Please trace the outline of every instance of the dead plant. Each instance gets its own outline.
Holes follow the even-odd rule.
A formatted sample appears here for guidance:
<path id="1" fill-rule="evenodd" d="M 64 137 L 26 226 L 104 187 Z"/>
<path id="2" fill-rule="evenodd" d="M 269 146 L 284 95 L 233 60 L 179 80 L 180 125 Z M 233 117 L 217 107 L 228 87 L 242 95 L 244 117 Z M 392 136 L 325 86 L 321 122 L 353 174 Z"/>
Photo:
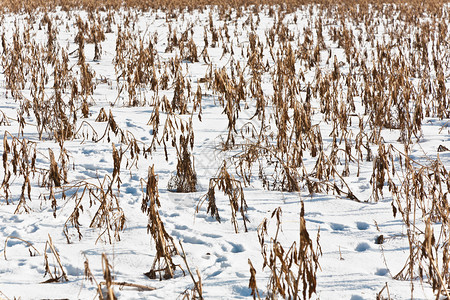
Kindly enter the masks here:
<path id="1" fill-rule="evenodd" d="M 242 185 L 240 181 L 235 179 L 227 170 L 226 163 L 224 162 L 216 177 L 210 179 L 208 192 L 200 200 L 196 210 L 198 214 L 200 208 L 205 201 L 208 201 L 207 212 L 219 222 L 221 221 L 218 208 L 216 203 L 215 190 L 216 186 L 221 191 L 228 196 L 230 204 L 232 217 L 231 220 L 236 234 L 239 232 L 237 218 L 237 213 L 240 212 L 243 222 L 245 232 L 249 231 L 246 224 L 249 220 L 246 215 L 247 209 L 247 204 L 245 200 Z"/>
<path id="2" fill-rule="evenodd" d="M 30 242 L 18 237 L 12 236 L 8 236 L 5 240 L 4 247 L 3 251 L 4 259 L 7 260 L 6 251 L 8 243 L 8 240 L 15 239 L 16 239 L 24 243 L 29 247 L 28 249 L 30 256 L 42 255 L 40 253 Z M 34 252 L 31 251 L 31 247 L 34 251 Z"/>
<path id="3" fill-rule="evenodd" d="M 172 191 L 186 193 L 195 192 L 197 189 L 197 177 L 193 160 L 193 156 L 191 152 L 194 144 L 194 133 L 192 125 L 192 115 L 186 126 L 180 123 L 180 128 L 182 133 L 179 137 L 178 141 L 174 137 L 172 141 L 172 146 L 175 147 L 177 155 L 177 163 L 176 174 L 169 179 L 168 189 Z"/>
<path id="4" fill-rule="evenodd" d="M 279 295 L 284 298 L 295 299 L 310 299 L 316 291 L 317 286 L 316 275 L 317 271 L 320 266 L 318 261 L 319 257 L 322 253 L 319 243 L 319 234 L 318 232 L 316 249 L 314 249 L 313 243 L 306 228 L 306 223 L 304 217 L 303 201 L 300 216 L 300 238 L 299 243 L 295 242 L 286 250 L 282 245 L 278 238 L 278 234 L 281 230 L 281 208 L 278 208 L 273 211 L 271 218 L 276 217 L 276 231 L 275 236 L 270 238 L 270 245 L 266 244 L 265 239 L 268 235 L 269 226 L 267 218 L 262 222 L 258 228 L 258 235 L 261 248 L 261 252 L 264 260 L 263 269 L 267 267 L 270 271 L 270 276 L 267 288 L 267 299 L 276 299 Z M 254 299 L 256 291 L 259 299 L 259 294 L 256 286 L 254 269 L 249 259 L 251 274 L 250 285 Z"/>
<path id="5" fill-rule="evenodd" d="M 183 300 L 188 300 L 192 299 L 193 300 L 198 299 L 202 300 L 203 298 L 202 281 L 199 270 L 197 268 L 196 272 L 198 280 L 196 281 L 193 274 L 190 269 L 187 261 L 186 254 L 182 245 L 181 241 L 179 241 L 180 247 L 182 251 L 182 252 L 181 256 L 186 266 L 188 272 L 194 284 L 194 286 L 191 291 L 191 294 L 187 289 L 184 293 Z"/>
<path id="6" fill-rule="evenodd" d="M 176 267 L 180 268 L 184 272 L 181 266 L 175 264 L 172 259 L 172 256 L 179 254 L 173 239 L 166 231 L 163 223 L 160 217 L 158 209 L 160 206 L 158 195 L 157 180 L 154 173 L 154 167 L 149 168 L 148 179 L 146 183 L 147 188 L 144 194 L 142 205 L 142 210 L 148 215 L 149 219 L 147 227 L 147 232 L 151 234 L 156 248 L 156 254 L 151 268 L 149 272 L 144 274 L 151 279 L 156 279 L 158 273 L 160 280 L 173 278 Z M 160 275 L 164 272 L 163 276 Z"/>
<path id="7" fill-rule="evenodd" d="M 56 249 L 55 248 L 50 235 L 49 236 L 48 240 L 45 245 L 44 256 L 45 273 L 44 276 L 49 275 L 50 277 L 49 279 L 43 282 L 44 283 L 51 283 L 63 281 L 68 281 L 68 278 L 66 273 L 63 267 L 58 253 Z M 53 255 L 53 256 L 56 261 L 55 265 L 53 267 L 53 272 L 51 267 L 50 266 L 49 259 L 47 254 L 48 250 L 47 251 L 48 248 Z"/>

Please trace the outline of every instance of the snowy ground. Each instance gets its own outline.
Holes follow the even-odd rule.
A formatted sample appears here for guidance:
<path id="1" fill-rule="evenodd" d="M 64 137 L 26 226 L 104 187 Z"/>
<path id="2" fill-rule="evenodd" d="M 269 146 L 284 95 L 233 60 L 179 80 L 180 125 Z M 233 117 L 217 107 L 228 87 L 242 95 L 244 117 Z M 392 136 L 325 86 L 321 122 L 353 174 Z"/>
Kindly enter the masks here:
<path id="1" fill-rule="evenodd" d="M 266 6 L 249 22 L 251 9 L 245 10 L 241 17 L 221 18 L 217 9 L 179 13 L 168 20 L 164 11 L 141 12 L 130 10 L 97 13 L 104 21 L 109 14 L 113 19 L 110 33 L 106 31 L 100 60 L 94 60 L 94 44 L 86 43 L 85 49 L 86 61 L 95 73 L 96 88 L 89 98 L 89 116 L 83 119 L 79 109 L 75 128 L 82 128 L 74 137 L 63 142 L 69 158 L 67 183 L 54 188 L 56 203 L 55 217 L 48 188 L 39 185 L 50 166 L 49 149 L 53 150 L 60 168 L 60 144 L 45 130 L 40 140 L 36 127 L 37 121 L 31 107 L 29 115 L 23 114 L 26 123 L 22 134 L 18 119 L 23 101 L 14 99 L 6 85 L 5 63 L 0 78 L 0 121 L 4 115 L 8 120 L 0 123 L 0 134 L 10 146 L 14 137 L 31 142 L 36 148 L 36 174 L 30 177 L 31 197 L 25 201 L 31 211 L 15 213 L 21 197 L 24 176 L 12 175 L 7 195 L 3 184 L 0 195 L 0 299 L 35 299 L 52 298 L 89 299 L 97 296 L 96 286 L 84 278 L 86 259 L 97 281 L 103 281 L 101 254 L 107 254 L 115 281 L 155 287 L 155 291 L 140 291 L 133 287 L 114 288 L 115 296 L 125 299 L 177 299 L 194 286 L 191 278 L 177 271 L 173 279 L 160 281 L 147 278 L 144 274 L 150 270 L 155 254 L 155 245 L 147 230 L 148 217 L 140 209 L 149 165 L 154 165 L 158 180 L 160 207 L 159 212 L 167 232 L 173 237 L 177 246 L 182 242 L 191 270 L 198 269 L 202 277 L 203 295 L 206 299 L 251 299 L 249 258 L 255 267 L 258 287 L 262 297 L 266 297 L 266 286 L 269 275 L 267 268 L 262 270 L 263 259 L 256 229 L 265 217 L 273 227 L 276 221 L 270 218 L 272 210 L 282 208 L 282 230 L 278 238 L 287 248 L 299 238 L 300 202 L 304 202 L 307 229 L 314 243 L 320 228 L 320 268 L 317 272 L 317 292 L 312 298 L 329 299 L 373 299 L 387 283 L 391 299 L 410 299 L 412 283 L 391 278 L 403 268 L 409 254 L 405 225 L 401 217 L 393 218 L 392 197 L 385 186 L 384 198 L 377 202 L 371 200 L 373 162 L 362 161 L 357 177 L 356 164 L 350 165 L 350 175 L 345 179 L 361 203 L 332 193 L 309 194 L 305 187 L 299 192 L 265 191 L 255 169 L 250 185 L 243 188 L 247 204 L 248 232 L 244 232 L 242 220 L 238 214 L 239 233 L 234 233 L 228 198 L 216 189 L 217 204 L 221 218 L 221 224 L 206 212 L 206 202 L 196 210 L 207 191 L 210 178 L 215 176 L 224 159 L 230 162 L 235 150 L 221 151 L 221 142 L 228 137 L 228 119 L 219 103 L 219 93 L 213 90 L 203 81 L 211 65 L 215 71 L 239 62 L 249 81 L 248 57 L 250 22 L 263 45 L 263 63 L 273 69 L 275 64 L 266 44 L 266 34 L 275 22 Z M 168 190 L 168 182 L 176 171 L 177 159 L 175 151 L 167 141 L 168 161 L 160 144 L 146 157 L 141 153 L 135 162 L 128 147 L 113 133 L 96 142 L 94 131 L 101 137 L 108 123 L 95 121 L 102 108 L 111 113 L 120 129 L 133 135 L 143 149 L 148 148 L 154 137 L 154 128 L 147 124 L 155 111 L 154 100 L 165 95 L 170 101 L 174 94 L 173 78 L 170 74 L 169 88 L 157 95 L 148 86 L 138 89 L 139 106 L 129 107 L 126 88 L 120 93 L 123 78 L 118 81 L 113 62 L 116 54 L 116 40 L 120 25 L 122 32 L 130 30 L 138 47 L 137 37 L 142 37 L 145 46 L 150 39 L 155 40 L 157 74 L 160 78 L 169 59 L 179 55 L 179 48 L 167 52 L 169 23 L 179 36 L 192 24 L 192 31 L 186 30 L 197 46 L 200 62 L 183 61 L 181 72 L 190 83 L 193 95 L 201 85 L 201 121 L 197 111 L 192 115 L 194 142 L 192 152 L 198 180 L 197 193 L 178 193 Z M 99 184 L 114 172 L 112 143 L 124 152 L 120 172 L 120 190 L 114 183 L 114 191 L 126 220 L 119 239 L 98 238 L 103 230 L 89 227 L 99 203 L 90 204 L 86 196 L 80 218 L 82 238 L 78 238 L 77 230 L 69 226 L 69 235 L 65 236 L 63 226 L 73 211 L 75 203 L 70 196 L 77 192 L 72 186 L 80 182 Z M 316 21 L 320 14 L 326 29 L 323 33 L 326 49 L 320 51 L 321 59 L 317 67 L 308 67 L 297 59 L 295 72 L 305 74 L 300 86 L 314 83 L 317 68 L 324 74 L 332 73 L 335 56 L 344 82 L 349 70 L 344 51 L 331 36 L 332 28 L 341 28 L 333 12 L 326 13 L 317 7 L 305 7 L 287 15 L 283 21 L 295 37 L 292 43 L 294 50 L 304 40 L 305 28 L 313 28 L 312 37 L 316 40 Z M 450 148 L 449 120 L 431 116 L 422 120 L 422 138 L 410 145 L 410 156 L 425 163 L 436 158 L 438 145 Z M 56 11 L 48 13 L 58 31 L 55 42 L 69 54 L 69 69 L 75 79 L 80 79 L 75 37 L 77 33 L 76 16 L 89 21 L 87 12 L 80 11 Z M 13 42 L 13 33 L 18 32 L 21 39 L 28 26 L 31 40 L 43 47 L 47 45 L 47 25 L 43 23 L 44 13 L 36 13 L 31 16 L 23 14 L 4 14 L 0 31 L 10 52 Z M 69 281 L 45 284 L 44 251 L 50 236 L 57 250 Z M 331 148 L 331 122 L 324 119 L 317 96 L 311 99 L 313 125 L 320 126 L 325 152 Z M 207 49 L 211 64 L 205 63 L 200 55 L 204 45 L 204 32 L 210 25 L 209 14 L 222 35 L 215 48 L 211 46 L 211 33 Z M 249 121 L 258 126 L 254 102 L 248 94 L 235 125 L 238 129 Z M 385 23 L 393 16 L 376 15 L 380 22 L 373 36 L 381 44 L 391 37 L 388 33 L 399 20 Z M 364 42 L 368 33 L 349 21 L 347 26 L 364 37 L 355 47 L 369 52 L 367 67 L 372 67 L 370 53 L 377 45 Z M 429 284 L 416 279 L 414 283 L 414 298 L 419 299 L 433 299 L 433 292 Z M 350 117 L 353 140 L 358 130 L 358 116 L 367 121 L 360 97 L 355 96 L 356 112 Z M 445 84 L 448 92 L 450 81 L 448 33 L 447 28 L 447 43 L 442 46 Z M 399 141 L 399 130 L 383 129 L 382 134 L 385 143 L 404 149 Z M 262 89 L 268 100 L 273 95 L 272 78 L 268 70 L 262 74 Z M 45 100 L 53 94 L 53 65 L 44 64 L 50 80 L 46 83 Z M 223 53 L 224 27 L 225 21 L 235 54 Z M 20 91 L 25 99 L 32 99 L 30 77 Z M 444 151 L 438 154 L 445 168 L 450 168 L 450 152 Z M 312 171 L 317 159 L 305 153 L 304 164 Z M 48 250 L 50 268 L 58 269 L 54 256 Z M 160 111 L 160 130 L 167 115 Z M 70 83 L 63 96 L 66 102 L 70 95 Z M 175 261 L 187 269 L 179 256 L 174 256 Z M 380 245 L 375 242 L 381 234 L 385 241 Z M 8 166 L 12 167 L 12 154 L 8 153 Z M 190 114 L 175 117 L 188 121 Z M 136 27 L 124 24 L 128 17 Z M 298 97 L 305 100 L 306 94 L 303 90 Z M 5 165 L 1 165 L 0 174 L 5 175 Z M 412 75 L 410 80 L 418 84 L 418 78 Z M 1 144 L 0 152 L 5 153 L 5 144 Z M 375 154 L 378 145 L 371 144 Z M 25 57 L 32 55 L 24 49 Z M 188 111 L 194 110 L 190 101 Z M 424 15 L 422 21 L 431 18 Z"/>

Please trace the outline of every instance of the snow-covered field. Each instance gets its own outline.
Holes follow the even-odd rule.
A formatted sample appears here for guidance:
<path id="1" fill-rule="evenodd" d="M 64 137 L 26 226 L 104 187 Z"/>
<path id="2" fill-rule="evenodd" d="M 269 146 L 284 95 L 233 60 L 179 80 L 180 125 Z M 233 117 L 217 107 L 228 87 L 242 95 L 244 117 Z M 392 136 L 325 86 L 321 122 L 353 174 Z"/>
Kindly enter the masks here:
<path id="1" fill-rule="evenodd" d="M 292 243 L 297 250 L 305 245 L 300 239 L 302 217 L 319 264 L 314 279 L 318 284 L 311 298 L 336 299 L 388 299 L 434 299 L 438 290 L 433 291 L 431 274 L 442 274 L 443 286 L 450 282 L 446 265 L 449 169 L 450 165 L 450 56 L 449 9 L 447 5 L 430 12 L 411 6 L 343 7 L 310 5 L 290 10 L 269 6 L 234 9 L 211 7 L 201 10 L 109 10 L 94 12 L 79 10 L 2 14 L 0 28 L 2 61 L 0 79 L 0 151 L 4 160 L 0 167 L 0 299 L 88 299 L 99 297 L 96 283 L 105 282 L 105 253 L 113 282 L 130 284 L 113 286 L 114 296 L 124 299 L 181 299 L 195 287 L 183 258 L 182 247 L 195 282 L 200 274 L 204 299 L 252 299 L 249 283 L 251 276 L 249 259 L 256 271 L 256 282 L 260 298 L 275 297 L 267 287 L 272 273 L 264 265 L 259 235 L 264 218 L 268 220 L 265 251 L 269 254 L 276 240 L 287 252 Z M 173 243 L 179 253 L 171 256 L 176 267 L 172 279 L 151 279 L 144 275 L 153 268 L 157 243 L 148 231 L 149 214 L 160 219 L 166 232 L 165 243 Z M 184 161 L 178 176 L 184 177 L 189 164 L 196 174 L 195 192 L 177 192 L 177 164 Z M 227 184 L 218 173 L 225 168 L 230 175 L 230 196 L 235 197 L 236 223 L 229 197 L 218 188 Z M 410 265 L 414 275 L 395 279 L 416 249 L 421 257 Z M 208 192 L 210 183 L 219 182 L 214 191 L 220 222 L 216 221 Z M 151 206 L 144 198 L 147 194 L 159 198 L 160 206 Z M 158 194 L 147 190 L 147 183 L 156 177 Z M 86 277 L 87 263 L 93 276 L 94 282 Z M 276 210 L 282 210 L 278 233 Z M 298 267 L 295 262 L 291 267 L 295 279 Z M 148 171 L 153 165 L 155 177 Z M 303 291 L 302 278 L 298 288 Z"/>

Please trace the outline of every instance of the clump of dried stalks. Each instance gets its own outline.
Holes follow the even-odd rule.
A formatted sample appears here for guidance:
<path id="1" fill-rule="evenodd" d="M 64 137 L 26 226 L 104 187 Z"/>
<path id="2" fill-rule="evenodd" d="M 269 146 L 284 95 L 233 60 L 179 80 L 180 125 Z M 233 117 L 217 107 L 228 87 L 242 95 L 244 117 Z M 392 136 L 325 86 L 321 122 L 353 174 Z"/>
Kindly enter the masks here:
<path id="1" fill-rule="evenodd" d="M 73 235 L 70 232 L 71 228 L 75 229 L 80 240 L 83 235 L 81 230 L 82 226 L 79 219 L 86 209 L 94 207 L 96 211 L 89 224 L 89 228 L 98 228 L 100 231 L 97 241 L 102 240 L 112 243 L 114 239 L 120 241 L 120 233 L 125 227 L 126 218 L 119 202 L 118 195 L 115 191 L 114 186 L 116 182 L 120 182 L 120 177 L 112 178 L 106 175 L 102 181 L 99 180 L 98 184 L 94 184 L 87 181 L 82 181 L 67 188 L 67 190 L 72 190 L 73 194 L 68 198 L 75 204 L 72 212 L 64 224 L 63 231 L 69 244 Z M 90 199 L 88 202 L 86 198 Z"/>
<path id="2" fill-rule="evenodd" d="M 131 28 L 127 28 L 118 27 L 118 36 L 116 42 L 116 54 L 114 60 L 115 70 L 116 70 L 119 95 L 125 89 L 128 94 L 128 106 L 135 106 L 146 104 L 145 93 L 141 93 L 142 89 L 149 87 L 156 93 L 158 89 L 158 82 L 156 68 L 158 58 L 156 50 L 153 43 L 157 38 L 157 34 L 145 44 L 142 38 L 136 37 Z M 132 16 L 127 15 L 125 24 L 130 24 Z"/>
<path id="3" fill-rule="evenodd" d="M 87 258 L 84 263 L 84 278 L 97 287 L 97 295 L 101 300 L 106 299 L 118 299 L 115 295 L 113 287 L 115 286 L 119 286 L 119 288 L 128 287 L 134 288 L 140 291 L 152 291 L 156 289 L 145 285 L 136 284 L 127 282 L 122 282 L 114 281 L 114 276 L 111 269 L 112 267 L 105 253 L 102 253 L 102 269 L 103 277 L 104 281 L 98 282 L 95 277 L 90 268 L 89 262 Z M 104 288 L 101 287 L 104 286 Z"/>
<path id="4" fill-rule="evenodd" d="M 299 243 L 295 242 L 286 250 L 278 239 L 278 235 L 281 230 L 281 218 L 282 212 L 280 207 L 273 211 L 271 218 L 276 218 L 276 229 L 275 236 L 270 238 L 270 242 L 268 245 L 265 240 L 268 236 L 269 224 L 267 218 L 258 226 L 258 235 L 261 248 L 261 253 L 264 259 L 263 270 L 267 267 L 270 271 L 270 276 L 267 288 L 267 299 L 276 299 L 278 295 L 286 299 L 310 299 L 316 291 L 317 285 L 316 273 L 320 266 L 318 261 L 319 257 L 322 253 L 319 243 L 319 234 L 318 232 L 316 245 L 315 249 L 306 227 L 304 216 L 303 202 L 300 214 L 300 236 Z M 256 272 L 249 258 L 250 271 L 251 275 L 249 283 L 249 287 L 252 291 L 253 298 L 260 297 L 256 282 Z"/>
<path id="5" fill-rule="evenodd" d="M 58 253 L 54 245 L 50 236 L 49 234 L 49 238 L 45 245 L 44 256 L 45 273 L 44 276 L 49 275 L 50 277 L 49 279 L 43 282 L 44 283 L 50 283 L 63 281 L 68 281 L 68 278 L 66 273 L 63 267 Z M 47 249 L 49 249 L 53 255 L 55 260 L 56 260 L 57 264 L 54 265 L 53 272 L 51 266 L 50 268 L 49 258 L 47 254 Z"/>
<path id="6" fill-rule="evenodd" d="M 184 272 L 181 266 L 175 264 L 172 259 L 172 256 L 179 254 L 172 237 L 168 234 L 160 217 L 158 209 L 160 206 L 158 189 L 156 176 L 154 172 L 154 168 L 153 166 L 149 168 L 147 181 L 141 208 L 143 212 L 147 214 L 149 218 L 149 221 L 147 227 L 147 232 L 151 234 L 156 248 L 156 255 L 149 272 L 144 274 L 151 279 L 156 279 L 158 273 L 160 280 L 173 278 L 176 267 L 178 267 Z M 164 275 L 160 276 L 162 272 Z"/>
<path id="7" fill-rule="evenodd" d="M 194 144 L 194 130 L 192 124 L 192 116 L 186 125 L 183 125 L 183 122 L 180 122 L 180 127 L 181 133 L 178 140 L 173 135 L 172 140 L 172 146 L 176 149 L 177 161 L 176 174 L 169 180 L 168 189 L 172 191 L 185 193 L 194 192 L 197 190 L 197 176 L 194 165 L 192 151 Z"/>
<path id="8" fill-rule="evenodd" d="M 23 183 L 21 191 L 20 200 L 15 211 L 17 213 L 23 209 L 26 213 L 30 211 L 28 206 L 26 203 L 26 199 L 31 202 L 31 178 L 40 172 L 36 167 L 36 143 L 23 139 L 21 140 L 13 136 L 9 132 L 5 132 L 3 140 L 3 145 L 2 164 L 4 172 L 3 180 L 1 184 L 2 196 L 5 200 L 6 204 L 9 204 L 10 182 L 13 179 L 12 176 L 19 177 L 23 177 Z M 8 143 L 8 136 L 10 140 Z"/>
<path id="9" fill-rule="evenodd" d="M 399 157 L 401 174 L 395 174 L 402 179 L 397 185 L 389 176 L 387 181 L 394 199 L 392 203 L 394 217 L 399 213 L 407 229 L 406 233 L 409 246 L 409 256 L 405 265 L 394 277 L 396 279 L 411 280 L 411 297 L 413 297 L 414 284 L 413 280 L 418 277 L 431 285 L 437 297 L 444 296 L 449 298 L 449 261 L 448 256 L 450 249 L 447 241 L 450 236 L 448 229 L 448 193 L 450 189 L 449 173 L 439 158 L 426 165 L 421 164 L 395 149 Z"/>
<path id="10" fill-rule="evenodd" d="M 247 204 L 244 197 L 243 187 L 240 181 L 235 179 L 227 170 L 226 163 L 224 162 L 216 177 L 210 178 L 208 191 L 201 199 L 196 209 L 197 213 L 204 202 L 208 200 L 207 212 L 219 222 L 221 221 L 218 208 L 216 203 L 215 190 L 217 188 L 229 197 L 232 218 L 231 219 L 235 232 L 239 233 L 237 218 L 238 211 L 240 212 L 243 222 L 245 232 L 248 231 L 246 223 L 249 221 L 246 215 L 247 209 Z"/>
<path id="11" fill-rule="evenodd" d="M 200 273 L 198 269 L 196 271 L 197 276 L 198 280 L 195 280 L 194 276 L 191 270 L 187 261 L 186 254 L 183 247 L 181 242 L 179 242 L 182 252 L 181 256 L 186 266 L 188 272 L 194 284 L 193 288 L 189 291 L 190 290 L 186 290 L 183 294 L 183 300 L 188 300 L 192 299 L 193 300 L 197 299 L 202 300 L 203 298 L 203 290 L 202 281 Z"/>

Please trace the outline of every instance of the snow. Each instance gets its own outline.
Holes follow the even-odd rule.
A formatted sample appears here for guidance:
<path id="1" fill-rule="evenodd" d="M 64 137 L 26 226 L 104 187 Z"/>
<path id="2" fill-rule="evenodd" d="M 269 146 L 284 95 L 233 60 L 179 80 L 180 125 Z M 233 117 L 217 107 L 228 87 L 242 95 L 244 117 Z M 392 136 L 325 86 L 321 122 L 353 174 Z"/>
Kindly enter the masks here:
<path id="1" fill-rule="evenodd" d="M 119 86 L 124 84 L 123 78 L 117 83 L 114 62 L 118 25 L 124 30 L 125 15 L 136 20 L 132 38 L 138 46 L 140 36 L 146 44 L 156 36 L 157 64 L 163 65 L 178 54 L 179 49 L 166 53 L 168 24 L 164 10 L 144 12 L 131 9 L 112 12 L 115 22 L 103 42 L 101 59 L 93 62 L 94 44 L 85 45 L 86 61 L 95 73 L 96 87 L 89 99 L 89 118 L 78 117 L 76 128 L 81 128 L 75 138 L 64 141 L 69 163 L 67 182 L 60 188 L 54 188 L 57 205 L 54 217 L 49 189 L 40 185 L 42 175 L 31 176 L 31 201 L 25 201 L 32 211 L 15 214 L 24 178 L 12 175 L 8 202 L 4 190 L 0 192 L 0 297 L 28 299 L 56 298 L 91 299 L 97 294 L 96 286 L 84 277 L 86 259 L 97 282 L 103 281 L 102 254 L 105 253 L 110 263 L 114 280 L 153 287 L 155 291 L 141 291 L 132 287 L 114 288 L 115 295 L 122 299 L 180 299 L 183 292 L 192 289 L 194 285 L 190 277 L 177 270 L 173 279 L 160 281 L 147 278 L 144 274 L 150 270 L 156 252 L 155 244 L 147 230 L 148 217 L 140 210 L 149 166 L 154 165 L 158 181 L 161 220 L 177 246 L 182 242 L 191 271 L 198 269 L 202 279 L 203 295 L 206 299 L 251 299 L 249 258 L 255 268 L 259 294 L 265 297 L 269 271 L 263 268 L 263 260 L 257 232 L 259 225 L 266 217 L 271 225 L 270 234 L 274 234 L 275 219 L 270 218 L 275 208 L 282 208 L 282 229 L 278 238 L 286 248 L 299 239 L 300 202 L 304 202 L 307 230 L 315 244 L 317 233 L 322 252 L 317 273 L 317 292 L 312 298 L 329 299 L 374 299 L 387 283 L 391 299 L 410 299 L 411 282 L 392 279 L 407 262 L 409 251 L 405 225 L 400 216 L 394 217 L 391 204 L 392 198 L 385 185 L 384 198 L 379 201 L 357 202 L 340 195 L 318 193 L 310 195 L 306 187 L 299 192 L 265 190 L 254 169 L 251 184 L 243 189 L 248 208 L 248 232 L 244 232 L 242 217 L 237 213 L 239 233 L 234 232 L 228 197 L 216 189 L 216 199 L 221 219 L 220 224 L 206 211 L 207 203 L 200 204 L 208 190 L 209 180 L 216 175 L 224 160 L 230 160 L 237 150 L 221 151 L 221 144 L 228 136 L 228 119 L 219 103 L 219 95 L 201 81 L 212 65 L 213 71 L 224 68 L 229 72 L 232 59 L 229 53 L 222 56 L 222 42 L 215 48 L 207 47 L 211 65 L 205 64 L 199 54 L 199 63 L 181 62 L 182 73 L 190 82 L 193 96 L 200 84 L 203 93 L 201 121 L 196 111 L 192 117 L 195 138 L 192 152 L 198 180 L 197 191 L 192 193 L 175 193 L 168 188 L 168 182 L 176 171 L 177 159 L 175 149 L 167 141 L 168 161 L 161 144 L 146 157 L 141 153 L 135 161 L 126 145 L 113 132 L 101 139 L 108 122 L 95 122 L 101 108 L 112 114 L 119 128 L 133 135 L 143 149 L 148 148 L 155 137 L 154 128 L 148 123 L 154 111 L 155 94 L 148 86 L 138 90 L 140 106 L 128 107 L 128 96 L 125 90 L 119 95 Z M 98 238 L 103 230 L 89 227 L 99 203 L 90 204 L 87 197 L 82 199 L 83 209 L 80 217 L 82 239 L 70 225 L 68 239 L 64 233 L 64 225 L 76 205 L 74 196 L 83 192 L 71 187 L 82 181 L 97 185 L 106 184 L 114 171 L 112 143 L 125 154 L 120 169 L 120 189 L 112 185 L 126 219 L 120 239 Z M 47 171 L 50 167 L 48 149 L 52 149 L 60 167 L 60 145 L 48 133 L 39 138 L 34 114 L 24 115 L 26 122 L 22 135 L 17 117 L 21 101 L 15 101 L 8 90 L 3 68 L 0 78 L 0 112 L 8 116 L 10 125 L 0 123 L 0 133 L 11 145 L 13 137 L 35 143 L 37 168 Z M 227 24 L 234 49 L 233 63 L 239 62 L 249 76 L 246 57 L 241 55 L 241 49 L 246 53 L 249 42 L 248 10 L 236 23 L 219 19 L 218 10 L 212 7 L 202 11 L 183 12 L 169 22 L 179 35 L 192 23 L 193 39 L 200 55 L 204 45 L 203 35 L 211 11 L 216 28 Z M 422 138 L 411 145 L 411 158 L 424 163 L 439 157 L 446 169 L 450 168 L 450 152 L 436 153 L 439 144 L 450 148 L 449 120 L 430 117 L 422 120 Z M 69 53 L 69 65 L 75 78 L 79 78 L 76 51 L 79 47 L 74 41 L 77 32 L 76 15 L 88 21 L 88 14 L 83 11 L 58 11 L 48 13 L 59 30 L 56 42 Z M 33 26 L 30 30 L 32 40 L 43 46 L 47 44 L 47 25 L 37 26 L 45 14 L 38 12 L 32 18 L 24 14 L 4 14 L 0 31 L 10 46 L 14 32 L 22 34 L 30 21 Z M 360 201 L 371 200 L 373 162 L 362 162 L 361 166 L 352 163 L 346 181 Z M 43 284 L 45 280 L 44 252 L 51 236 L 69 281 Z M 322 9 L 315 6 L 300 8 L 286 17 L 290 32 L 302 39 L 307 26 L 313 26 Z M 320 70 L 325 74 L 333 72 L 333 57 L 327 64 L 328 48 L 342 62 L 341 73 L 345 76 L 349 71 L 344 52 L 325 30 L 324 35 L 327 50 L 321 50 Z M 332 139 L 329 135 L 333 129 L 320 112 L 319 99 L 312 97 L 312 123 L 320 127 L 326 152 L 330 150 Z M 238 129 L 249 122 L 258 128 L 259 122 L 255 114 L 255 102 L 248 98 L 246 110 L 243 103 L 236 125 Z M 266 8 L 259 13 L 260 22 L 255 31 L 264 44 L 267 30 L 275 23 Z M 429 283 L 414 279 L 414 295 L 415 299 L 433 299 L 433 292 Z M 358 131 L 358 115 L 367 120 L 360 97 L 355 97 L 357 116 L 351 116 L 353 139 Z M 399 130 L 383 129 L 382 135 L 386 145 L 392 144 L 400 150 Z M 390 17 L 377 15 L 381 22 L 375 37 L 380 42 L 389 37 L 387 33 Z M 315 80 L 315 70 L 297 63 L 296 68 L 304 71 L 303 87 Z M 273 95 L 272 77 L 266 72 L 262 78 L 262 89 L 266 95 Z M 47 97 L 52 94 L 53 78 L 51 65 L 45 65 L 50 80 L 46 85 Z M 309 169 L 314 168 L 317 158 L 305 153 L 304 162 Z M 336 26 L 332 15 L 322 14 L 323 22 L 329 28 Z M 268 47 L 264 47 L 264 63 L 274 66 Z M 169 82 L 169 90 L 159 92 L 171 101 L 175 89 Z M 444 71 L 447 89 L 450 85 L 448 62 Z M 51 268 L 58 266 L 56 260 L 47 249 Z M 29 82 L 22 92 L 25 98 L 31 99 Z M 160 112 L 159 136 L 167 114 Z M 358 46 L 370 52 L 375 49 L 364 43 Z M 175 262 L 186 268 L 180 256 L 174 256 Z M 175 119 L 189 121 L 189 115 L 180 115 Z M 357 31 L 359 24 L 346 24 Z M 382 244 L 376 243 L 381 234 L 384 239 Z M 297 25 L 292 22 L 294 14 L 298 17 Z M 379 146 L 370 144 L 375 154 Z M 105 17 L 108 12 L 99 12 L 98 16 Z M 4 144 L 0 143 L 1 154 L 5 151 Z M 63 97 L 69 99 L 69 87 Z M 187 109 L 192 112 L 193 106 L 191 102 Z M 39 253 L 24 242 L 29 242 Z M 5 172 L 2 164 L 0 174 Z"/>

